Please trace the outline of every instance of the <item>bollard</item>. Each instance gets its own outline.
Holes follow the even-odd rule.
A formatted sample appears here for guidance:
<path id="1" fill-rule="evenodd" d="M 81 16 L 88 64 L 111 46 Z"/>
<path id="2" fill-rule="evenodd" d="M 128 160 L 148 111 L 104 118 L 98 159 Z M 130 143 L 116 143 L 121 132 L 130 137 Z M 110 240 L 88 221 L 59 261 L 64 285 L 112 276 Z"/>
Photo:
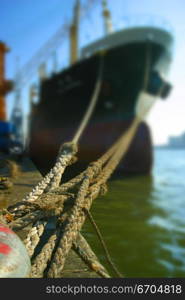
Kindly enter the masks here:
<path id="1" fill-rule="evenodd" d="M 0 224 L 0 278 L 23 278 L 28 277 L 31 269 L 31 266 L 30 259 L 27 253 L 26 249 L 24 245 L 18 236 L 10 229 L 6 226 L 2 224 Z"/>

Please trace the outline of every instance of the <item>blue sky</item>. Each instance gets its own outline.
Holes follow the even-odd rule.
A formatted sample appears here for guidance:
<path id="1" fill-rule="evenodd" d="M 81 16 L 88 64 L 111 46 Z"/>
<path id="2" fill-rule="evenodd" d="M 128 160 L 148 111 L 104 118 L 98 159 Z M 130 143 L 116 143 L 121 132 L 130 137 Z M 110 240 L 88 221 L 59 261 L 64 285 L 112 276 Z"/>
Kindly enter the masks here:
<path id="1" fill-rule="evenodd" d="M 175 38 L 175 45 L 171 70 L 170 79 L 174 87 L 170 97 L 165 101 L 158 101 L 149 116 L 148 121 L 152 129 L 153 139 L 155 144 L 165 143 L 170 135 L 178 135 L 185 131 L 185 56 L 185 0 L 109 0 L 108 3 L 112 13 L 113 23 L 118 27 L 125 20 L 125 16 L 129 18 L 133 15 L 155 15 L 166 19 L 172 25 Z M 15 70 L 15 59 L 19 56 L 20 66 L 24 65 L 38 50 L 58 29 L 63 24 L 70 21 L 74 0 L 0 0 L 0 39 L 6 42 L 12 51 L 7 55 L 7 77 L 13 78 Z M 81 42 L 84 44 L 93 39 L 97 38 L 102 32 L 102 25 L 100 5 L 97 5 L 87 18 L 82 23 L 81 27 L 82 31 L 81 38 Z M 60 56 L 59 62 L 62 66 L 64 60 L 68 58 L 65 53 L 66 47 L 65 40 L 59 52 Z M 25 113 L 28 109 L 27 88 L 31 82 L 28 82 L 22 93 Z M 13 101 L 13 95 L 11 94 L 7 97 L 8 113 L 10 114 Z M 100 0 L 94 0 L 96 3 L 100 4 Z M 83 4 L 85 0 L 80 0 Z"/>

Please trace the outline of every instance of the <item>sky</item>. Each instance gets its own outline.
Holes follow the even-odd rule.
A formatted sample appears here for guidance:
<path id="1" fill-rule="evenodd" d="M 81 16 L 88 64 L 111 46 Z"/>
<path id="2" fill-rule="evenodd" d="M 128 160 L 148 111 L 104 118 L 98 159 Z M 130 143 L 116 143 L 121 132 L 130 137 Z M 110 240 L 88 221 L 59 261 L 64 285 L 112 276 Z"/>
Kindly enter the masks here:
<path id="1" fill-rule="evenodd" d="M 163 144 L 167 142 L 169 136 L 174 136 L 182 134 L 185 130 L 185 57 L 185 0 L 107 0 L 112 16 L 113 24 L 115 28 L 119 28 L 125 24 L 124 21 L 132 20 L 132 16 L 141 16 L 149 16 L 153 21 L 155 17 L 167 20 L 170 24 L 175 43 L 173 52 L 171 70 L 168 78 L 174 87 L 169 97 L 164 101 L 158 100 L 148 117 L 147 120 L 151 128 L 154 144 Z M 11 49 L 6 58 L 6 70 L 7 78 L 13 79 L 15 75 L 17 57 L 19 59 L 19 65 L 20 69 L 55 33 L 62 25 L 70 22 L 74 0 L 0 0 L 0 40 L 3 40 Z M 87 44 L 91 41 L 101 36 L 103 32 L 103 25 L 101 17 L 100 0 L 93 0 L 98 4 L 93 7 L 87 17 L 82 19 L 80 41 L 81 45 Z M 68 59 L 66 39 L 65 38 L 58 50 L 58 62 L 59 68 L 66 65 L 65 64 Z M 22 92 L 22 99 L 25 116 L 29 110 L 28 94 L 28 88 L 35 79 L 34 77 L 23 85 Z M 8 116 L 10 116 L 14 99 L 13 92 L 7 98 Z M 87 0 L 81 0 L 82 4 Z M 45 52 L 49 51 L 46 46 Z M 51 59 L 48 64 L 52 65 Z"/>

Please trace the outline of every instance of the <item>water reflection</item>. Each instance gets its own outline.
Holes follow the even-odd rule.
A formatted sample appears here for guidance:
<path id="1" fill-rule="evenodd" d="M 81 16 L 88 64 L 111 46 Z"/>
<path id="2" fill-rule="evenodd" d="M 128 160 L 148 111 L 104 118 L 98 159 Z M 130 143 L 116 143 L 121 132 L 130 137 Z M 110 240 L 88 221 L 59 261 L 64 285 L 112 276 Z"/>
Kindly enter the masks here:
<path id="1" fill-rule="evenodd" d="M 166 268 L 166 275 L 171 277 L 180 276 L 185 277 L 185 240 L 184 236 L 185 232 L 185 203 L 184 199 L 185 189 L 184 179 L 185 169 L 185 151 L 179 150 L 162 150 L 156 152 L 156 163 L 154 171 L 155 177 L 152 201 L 153 206 L 160 208 L 160 209 L 163 214 L 155 215 L 149 220 L 149 224 L 155 228 L 158 233 L 156 243 L 157 243 L 158 257 L 158 261 Z"/>
<path id="2" fill-rule="evenodd" d="M 181 169 L 185 162 L 185 153 L 172 153 L 167 150 L 157 150 L 155 153 L 155 167 L 153 173 L 153 177 L 145 177 L 129 178 L 121 180 L 115 180 L 110 183 L 110 192 L 104 197 L 97 199 L 93 206 L 92 211 L 95 219 L 101 230 L 114 261 L 117 265 L 122 273 L 129 277 L 185 277 L 185 240 L 184 236 L 185 230 L 185 203 L 184 199 L 185 189 L 182 174 L 185 174 L 185 169 Z M 85 235 L 95 251 L 102 258 L 102 262 L 105 263 L 105 257 L 90 224 L 87 223 L 84 229 Z"/>

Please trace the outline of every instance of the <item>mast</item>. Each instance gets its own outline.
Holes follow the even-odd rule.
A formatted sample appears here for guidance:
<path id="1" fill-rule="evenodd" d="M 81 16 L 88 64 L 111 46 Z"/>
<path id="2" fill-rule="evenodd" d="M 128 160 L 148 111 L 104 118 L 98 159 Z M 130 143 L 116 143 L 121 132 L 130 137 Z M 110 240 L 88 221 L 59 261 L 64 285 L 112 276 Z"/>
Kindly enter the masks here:
<path id="1" fill-rule="evenodd" d="M 107 2 L 106 0 L 102 0 L 103 11 L 102 15 L 103 13 L 104 21 L 104 31 L 106 35 L 107 35 L 113 32 L 113 29 L 111 15 L 109 8 L 108 10 Z"/>
<path id="2" fill-rule="evenodd" d="M 80 10 L 80 0 L 76 0 L 76 3 L 74 9 L 73 21 L 70 27 L 70 63 L 72 64 L 76 62 L 78 58 L 78 32 L 79 28 Z"/>
<path id="3" fill-rule="evenodd" d="M 46 64 L 45 63 L 41 63 L 39 66 L 38 71 L 40 81 L 42 81 L 47 78 Z"/>

